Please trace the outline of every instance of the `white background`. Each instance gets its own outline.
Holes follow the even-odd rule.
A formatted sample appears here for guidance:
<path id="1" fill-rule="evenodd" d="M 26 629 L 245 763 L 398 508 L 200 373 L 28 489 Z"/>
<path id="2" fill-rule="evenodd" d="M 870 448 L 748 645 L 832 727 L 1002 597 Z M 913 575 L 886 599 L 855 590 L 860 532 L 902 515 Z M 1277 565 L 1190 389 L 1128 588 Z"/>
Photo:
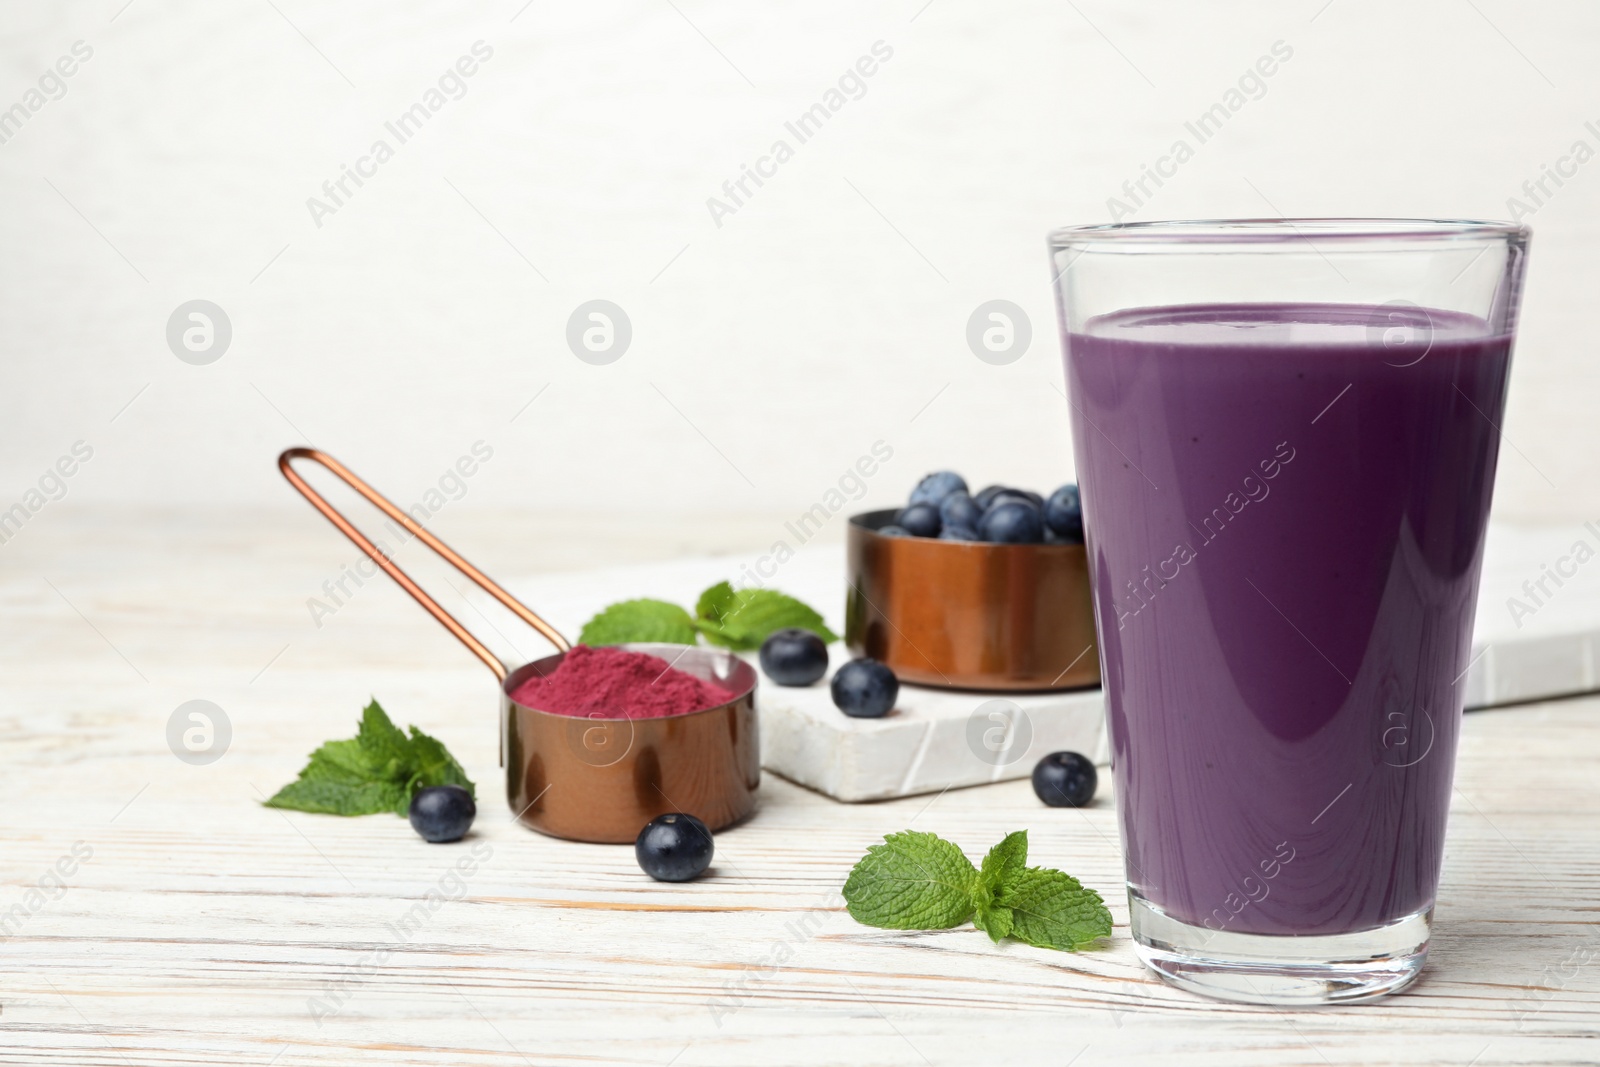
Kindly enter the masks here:
<path id="1" fill-rule="evenodd" d="M 1073 472 L 1043 234 L 1055 225 L 1108 221 L 1108 202 L 1280 39 L 1294 56 L 1136 218 L 1296 215 L 1507 216 L 1510 198 L 1600 121 L 1600 7 L 1572 0 L 1525 6 L 1501 0 L 1155 3 L 738 3 L 698 0 L 566 4 L 504 0 L 453 3 L 105 0 L 89 4 L 6 4 L 0 46 L 0 108 L 11 105 L 80 38 L 95 54 L 0 152 L 0 316 L 6 337 L 0 392 L 0 509 L 12 504 L 79 438 L 96 452 L 69 484 L 73 504 L 303 506 L 273 470 L 278 449 L 311 441 L 409 504 L 479 438 L 496 450 L 457 508 L 609 514 L 616 523 L 649 523 L 652 515 L 793 516 L 811 505 L 878 438 L 896 450 L 863 504 L 890 504 L 935 466 L 1048 490 Z M 1533 216 L 1534 247 L 1495 506 L 1503 520 L 1600 516 L 1593 359 L 1600 163 L 1590 163 Z M 495 50 L 467 87 L 319 229 L 305 205 L 479 39 Z M 866 88 L 719 229 L 705 204 L 880 39 L 894 50 Z M 1033 320 L 1033 345 L 1018 363 L 990 367 L 968 351 L 964 326 L 976 305 L 998 297 L 1019 303 Z M 633 346 L 609 367 L 580 363 L 564 343 L 568 314 L 594 297 L 616 301 L 632 318 Z M 195 297 L 216 301 L 232 319 L 232 347 L 211 366 L 182 364 L 165 344 L 167 316 Z"/>

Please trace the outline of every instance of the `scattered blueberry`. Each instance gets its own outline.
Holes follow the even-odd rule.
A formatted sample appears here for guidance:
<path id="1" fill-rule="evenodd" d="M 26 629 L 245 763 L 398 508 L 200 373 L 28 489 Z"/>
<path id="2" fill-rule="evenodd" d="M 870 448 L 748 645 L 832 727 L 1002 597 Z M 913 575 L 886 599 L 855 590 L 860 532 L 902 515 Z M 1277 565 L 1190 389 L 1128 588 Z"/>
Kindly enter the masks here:
<path id="1" fill-rule="evenodd" d="M 912 536 L 908 530 L 901 526 L 895 524 L 891 524 L 881 527 L 876 531 L 880 536 L 891 537 L 905 537 Z"/>
<path id="2" fill-rule="evenodd" d="M 647 823 L 636 838 L 635 851 L 638 864 L 646 874 L 658 881 L 679 882 L 692 880 L 708 868 L 713 858 L 714 844 L 710 831 L 698 817 L 684 813 L 669 813 L 658 816 Z"/>
<path id="3" fill-rule="evenodd" d="M 1032 773 L 1032 782 L 1035 793 L 1045 804 L 1055 807 L 1083 807 L 1093 799 L 1097 786 L 1097 771 L 1092 761 L 1077 752 L 1060 751 L 1049 754 L 1039 761 Z"/>
<path id="4" fill-rule="evenodd" d="M 433 843 L 453 842 L 463 837 L 471 827 L 476 813 L 475 802 L 471 793 L 461 786 L 451 784 L 421 788 L 413 795 L 408 814 L 410 823 L 417 833 L 426 840 Z"/>
<path id="5" fill-rule="evenodd" d="M 986 512 L 977 530 L 984 541 L 1003 543 L 1038 543 L 1043 541 L 1043 521 L 1039 511 L 1026 502 L 1012 500 L 998 503 Z"/>
<path id="6" fill-rule="evenodd" d="M 874 659 L 862 658 L 850 662 L 839 668 L 831 682 L 831 695 L 836 706 L 848 716 L 862 718 L 881 718 L 893 707 L 898 694 L 899 683 L 892 671 L 884 664 Z"/>
<path id="7" fill-rule="evenodd" d="M 820 679 L 826 672 L 829 657 L 826 645 L 816 633 L 799 628 L 785 628 L 774 632 L 762 644 L 759 654 L 761 668 L 771 680 L 780 685 L 793 687 L 808 686 Z"/>
<path id="8" fill-rule="evenodd" d="M 925 476 L 918 484 L 910 495 L 908 503 L 912 505 L 921 504 L 930 504 L 936 506 L 951 493 L 957 492 L 966 493 L 968 489 L 966 482 L 960 475 L 949 471 L 939 471 Z"/>
<path id="9" fill-rule="evenodd" d="M 995 496 L 1007 491 L 1005 486 L 999 485 L 990 485 L 974 495 L 973 499 L 981 509 L 986 511 L 990 506 Z"/>
<path id="10" fill-rule="evenodd" d="M 1078 487 L 1069 483 L 1055 490 L 1045 504 L 1044 517 L 1047 527 L 1053 532 L 1070 541 L 1083 541 L 1083 526 L 1081 505 Z"/>
<path id="11" fill-rule="evenodd" d="M 974 542 L 982 540 L 975 527 L 964 525 L 946 525 L 940 530 L 939 539 L 945 540 Z"/>
<path id="12" fill-rule="evenodd" d="M 963 492 L 949 494 L 939 505 L 939 516 L 944 526 L 963 526 L 975 528 L 982 515 L 983 510 L 972 497 Z"/>
<path id="13" fill-rule="evenodd" d="M 896 524 L 914 536 L 925 537 L 936 537 L 942 525 L 938 510 L 933 504 L 920 503 L 911 505 L 901 510 L 896 517 Z"/>

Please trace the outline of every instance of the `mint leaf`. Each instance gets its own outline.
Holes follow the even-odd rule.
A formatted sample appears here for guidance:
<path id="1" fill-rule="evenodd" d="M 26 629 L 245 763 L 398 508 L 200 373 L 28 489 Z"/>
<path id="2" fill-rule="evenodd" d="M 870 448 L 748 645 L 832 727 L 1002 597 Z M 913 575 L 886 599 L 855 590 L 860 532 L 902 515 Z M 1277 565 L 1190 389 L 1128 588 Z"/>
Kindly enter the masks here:
<path id="1" fill-rule="evenodd" d="M 708 588 L 702 593 L 696 605 L 695 613 L 698 620 L 720 624 L 724 615 L 736 605 L 737 597 L 730 583 L 724 580 Z"/>
<path id="2" fill-rule="evenodd" d="M 580 631 L 579 643 L 591 646 L 599 646 L 638 642 L 660 642 L 680 644 L 696 644 L 695 620 L 680 606 L 659 600 L 642 598 L 612 604 L 591 618 Z"/>
<path id="3" fill-rule="evenodd" d="M 991 849 L 982 862 L 974 895 L 975 911 L 974 924 L 989 934 L 994 941 L 998 941 L 1012 931 L 1013 918 L 1011 909 L 997 901 L 1003 886 L 1025 871 L 1028 847 L 1026 830 L 1011 833 Z"/>
<path id="4" fill-rule="evenodd" d="M 263 803 L 271 807 L 350 816 L 392 811 L 404 816 L 417 789 L 432 785 L 457 784 L 475 794 L 475 786 L 442 743 L 412 726 L 409 736 L 394 725 L 375 699 L 364 710 L 356 738 L 326 742 L 313 752 L 297 779 Z"/>
<path id="5" fill-rule="evenodd" d="M 301 773 L 302 778 L 348 784 L 356 784 L 384 777 L 358 739 L 327 742 L 313 752 L 306 767 Z"/>
<path id="6" fill-rule="evenodd" d="M 868 847 L 867 855 L 854 866 L 842 890 L 850 915 L 863 924 L 890 929 L 943 929 L 958 925 L 973 913 L 973 889 L 979 873 L 957 846 L 930 833 L 908 831 L 886 835 L 884 843 Z"/>
<path id="7" fill-rule="evenodd" d="M 409 797 L 403 786 L 390 782 L 355 783 L 302 778 L 286 786 L 266 802 L 264 806 L 325 814 L 348 816 L 375 814 L 397 810 L 400 804 L 409 804 Z"/>
<path id="8" fill-rule="evenodd" d="M 979 902 L 972 918 L 975 926 L 989 935 L 993 941 L 997 942 L 1012 933 L 1013 911 L 1007 907 Z"/>
<path id="9" fill-rule="evenodd" d="M 1012 917 L 1010 936 L 1039 947 L 1075 950 L 1112 934 L 1111 916 L 1098 892 L 1084 887 L 1075 879 L 1059 871 L 1045 868 L 1028 868 L 1010 877 L 1001 887 L 997 903 L 1010 909 Z"/>
<path id="10" fill-rule="evenodd" d="M 1002 886 L 1022 873 L 1026 868 L 1028 849 L 1027 830 L 1010 833 L 991 849 L 982 862 L 980 876 L 983 885 L 992 891 L 998 891 Z"/>
<path id="11" fill-rule="evenodd" d="M 461 786 L 475 797 L 475 787 L 460 765 L 441 742 L 411 725 L 412 776 L 409 781 L 401 807 L 397 808 L 397 814 L 406 815 L 412 798 L 417 790 L 424 787 L 448 784 Z"/>
<path id="12" fill-rule="evenodd" d="M 374 698 L 364 710 L 356 741 L 360 750 L 377 777 L 391 779 L 398 777 L 410 761 L 410 748 L 405 733 L 395 726 Z"/>
<path id="13" fill-rule="evenodd" d="M 798 599 L 772 589 L 752 588 L 734 590 L 725 582 L 711 587 L 703 593 L 698 603 L 695 624 L 711 643 L 739 650 L 756 650 L 776 630 L 792 627 L 810 630 L 829 643 L 838 639 L 816 611 Z"/>

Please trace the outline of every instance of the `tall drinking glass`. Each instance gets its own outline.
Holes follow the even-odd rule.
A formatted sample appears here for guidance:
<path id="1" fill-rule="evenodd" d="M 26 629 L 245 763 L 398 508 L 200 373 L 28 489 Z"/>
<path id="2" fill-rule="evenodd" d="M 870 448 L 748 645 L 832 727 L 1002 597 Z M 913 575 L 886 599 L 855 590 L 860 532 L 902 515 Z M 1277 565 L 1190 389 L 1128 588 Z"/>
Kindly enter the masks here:
<path id="1" fill-rule="evenodd" d="M 1364 999 L 1401 989 L 1419 974 L 1426 953 L 1439 874 L 1474 611 L 1529 231 L 1513 224 L 1418 220 L 1252 220 L 1075 227 L 1051 238 L 1134 938 L 1141 959 L 1169 982 L 1212 996 L 1259 1003 L 1302 1004 Z"/>

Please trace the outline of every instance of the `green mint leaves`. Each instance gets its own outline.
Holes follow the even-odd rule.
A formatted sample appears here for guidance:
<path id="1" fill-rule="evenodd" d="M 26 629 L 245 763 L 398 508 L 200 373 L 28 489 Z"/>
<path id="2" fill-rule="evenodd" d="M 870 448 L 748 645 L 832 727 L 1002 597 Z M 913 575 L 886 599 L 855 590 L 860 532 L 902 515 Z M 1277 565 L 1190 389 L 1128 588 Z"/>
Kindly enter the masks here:
<path id="1" fill-rule="evenodd" d="M 704 591 L 698 599 L 694 617 L 677 605 L 654 599 L 634 599 L 610 605 L 587 622 L 579 635 L 579 643 L 592 646 L 640 642 L 695 643 L 702 633 L 709 643 L 737 650 L 755 650 L 776 630 L 792 627 L 810 630 L 829 642 L 837 640 L 816 611 L 797 599 L 770 589 L 734 589 L 729 582 L 720 582 Z"/>
<path id="2" fill-rule="evenodd" d="M 375 699 L 365 708 L 356 738 L 327 742 L 314 751 L 297 778 L 264 803 L 270 807 L 347 816 L 392 812 L 405 816 L 416 791 L 429 785 L 456 784 L 475 794 L 475 786 L 441 742 L 412 726 L 408 735 L 393 724 Z"/>
<path id="3" fill-rule="evenodd" d="M 1112 934 L 1111 916 L 1098 893 L 1058 870 L 1027 866 L 1027 831 L 1012 832 L 992 849 L 976 869 L 957 846 L 930 833 L 907 831 L 887 835 L 883 843 L 868 847 L 867 855 L 854 866 L 842 890 L 850 914 L 862 924 L 891 929 L 948 929 L 970 919 L 996 942 L 1005 936 L 1040 947 L 1076 951 Z"/>

